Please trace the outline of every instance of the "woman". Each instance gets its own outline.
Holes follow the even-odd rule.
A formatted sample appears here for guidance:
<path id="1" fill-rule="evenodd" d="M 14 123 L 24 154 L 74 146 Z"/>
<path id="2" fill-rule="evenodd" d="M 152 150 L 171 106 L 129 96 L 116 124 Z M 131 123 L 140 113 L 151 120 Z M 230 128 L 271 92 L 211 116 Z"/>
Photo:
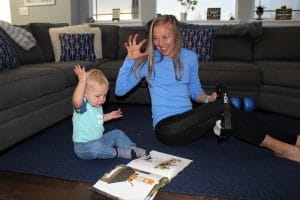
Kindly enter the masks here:
<path id="1" fill-rule="evenodd" d="M 170 15 L 162 15 L 152 20 L 148 33 L 148 38 L 147 49 L 145 52 L 141 52 L 141 48 L 147 42 L 146 38 L 137 44 L 137 39 L 138 35 L 130 36 L 124 47 L 128 50 L 127 56 L 119 72 L 116 84 L 116 95 L 120 96 L 124 95 L 134 87 L 145 77 L 147 81 L 151 99 L 152 108 L 153 126 L 156 136 L 161 142 L 171 145 L 178 145 L 190 143 L 200 138 L 209 131 L 213 129 L 215 122 L 220 118 L 223 111 L 223 103 L 217 100 L 217 95 L 215 92 L 210 95 L 206 94 L 202 88 L 198 74 L 198 61 L 197 56 L 194 52 L 181 47 L 182 41 L 178 23 L 175 17 Z M 251 114 L 242 112 L 237 110 L 231 110 L 232 120 L 233 134 L 238 138 L 249 143 L 271 149 L 276 155 L 293 161 L 300 162 L 300 139 L 299 135 L 295 135 L 283 134 L 276 130 L 270 130 L 254 118 Z M 193 108 L 191 100 L 200 103 L 204 105 Z"/>

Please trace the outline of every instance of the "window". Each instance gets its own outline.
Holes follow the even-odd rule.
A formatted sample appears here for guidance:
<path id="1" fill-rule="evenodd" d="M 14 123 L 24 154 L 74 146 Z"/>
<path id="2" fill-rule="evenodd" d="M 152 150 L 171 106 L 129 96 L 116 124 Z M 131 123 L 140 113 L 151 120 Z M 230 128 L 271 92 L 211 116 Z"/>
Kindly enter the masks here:
<path id="1" fill-rule="evenodd" d="M 189 10 L 187 13 L 187 20 L 207 20 L 207 9 L 210 8 L 221 8 L 220 19 L 221 20 L 237 19 L 236 18 L 236 0 L 221 0 L 223 1 L 217 0 L 198 0 L 198 2 L 194 10 Z M 176 15 L 177 19 L 181 19 L 180 14 L 182 12 L 184 12 L 184 8 L 180 3 L 180 1 L 176 0 L 157 0 L 156 9 L 156 13 L 159 14 L 171 14 Z"/>
<path id="2" fill-rule="evenodd" d="M 256 11 L 256 7 L 260 5 L 261 6 L 264 8 L 264 13 L 263 11 L 262 19 L 275 19 L 276 11 L 276 9 L 280 9 L 282 6 L 286 6 L 287 9 L 292 9 L 292 19 L 299 18 L 300 18 L 300 1 L 298 0 L 255 0 L 255 5 L 254 16 L 257 17 Z"/>
<path id="3" fill-rule="evenodd" d="M 11 23 L 11 17 L 10 8 L 10 4 L 9 0 L 1 0 L 1 5 L 0 20 L 1 20 Z"/>
<path id="4" fill-rule="evenodd" d="M 92 2 L 93 12 L 92 10 L 93 16 L 93 17 L 96 21 L 109 20 L 111 21 L 113 18 L 113 10 L 118 10 L 119 12 L 119 19 L 122 20 L 131 20 L 138 19 L 140 18 L 139 9 L 139 0 L 93 0 Z"/>
<path id="5" fill-rule="evenodd" d="M 198 0 L 194 10 L 188 10 L 186 19 L 190 23 L 201 23 L 210 24 L 219 23 L 232 24 L 246 22 L 255 20 L 259 17 L 256 13 L 256 7 L 260 4 L 264 7 L 264 11 L 261 17 L 264 25 L 294 25 L 300 25 L 300 0 Z M 181 4 L 180 0 L 88 0 L 92 3 L 91 7 L 94 20 L 106 23 L 115 23 L 113 19 L 113 10 L 120 13 L 118 20 L 126 22 L 130 26 L 137 23 L 143 24 L 153 18 L 157 14 L 172 14 L 176 16 L 178 20 L 181 20 L 181 13 L 184 12 L 184 8 Z M 276 10 L 283 6 L 286 6 L 288 9 L 292 9 L 292 20 L 275 20 Z M 210 16 L 211 20 L 207 20 L 207 16 Z M 124 25 L 124 23 L 116 23 L 117 24 Z M 207 14 L 209 8 L 211 12 Z M 231 21 L 229 19 L 237 19 Z M 287 19 L 286 14 L 284 19 Z"/>

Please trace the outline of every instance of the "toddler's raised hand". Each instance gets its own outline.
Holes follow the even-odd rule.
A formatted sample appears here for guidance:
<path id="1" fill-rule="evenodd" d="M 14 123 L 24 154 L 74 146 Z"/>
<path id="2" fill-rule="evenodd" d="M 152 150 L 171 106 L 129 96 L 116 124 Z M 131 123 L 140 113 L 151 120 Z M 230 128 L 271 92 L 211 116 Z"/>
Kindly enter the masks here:
<path id="1" fill-rule="evenodd" d="M 74 71 L 77 76 L 79 81 L 84 80 L 86 80 L 87 75 L 85 69 L 85 67 L 81 67 L 80 65 L 76 65 L 74 68 Z"/>

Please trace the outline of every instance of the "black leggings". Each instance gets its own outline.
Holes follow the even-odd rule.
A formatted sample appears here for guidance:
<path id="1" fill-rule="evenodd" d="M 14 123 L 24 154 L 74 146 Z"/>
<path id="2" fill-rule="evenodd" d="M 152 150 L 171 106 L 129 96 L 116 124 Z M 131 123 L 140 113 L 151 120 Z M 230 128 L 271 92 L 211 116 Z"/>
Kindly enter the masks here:
<path id="1" fill-rule="evenodd" d="M 170 145 L 182 145 L 191 143 L 196 140 L 200 139 L 204 135 L 212 131 L 216 121 L 220 119 L 224 109 L 222 101 L 217 101 L 209 104 L 204 104 L 184 113 L 165 118 L 158 123 L 155 128 L 155 134 L 160 142 Z M 276 128 L 268 127 L 254 116 L 254 114 L 250 112 L 246 112 L 231 108 L 231 120 L 233 132 L 233 135 L 239 139 L 255 145 L 260 145 L 266 136 L 267 134 L 272 137 L 290 144 L 295 144 L 297 140 L 297 135 L 286 134 Z"/>

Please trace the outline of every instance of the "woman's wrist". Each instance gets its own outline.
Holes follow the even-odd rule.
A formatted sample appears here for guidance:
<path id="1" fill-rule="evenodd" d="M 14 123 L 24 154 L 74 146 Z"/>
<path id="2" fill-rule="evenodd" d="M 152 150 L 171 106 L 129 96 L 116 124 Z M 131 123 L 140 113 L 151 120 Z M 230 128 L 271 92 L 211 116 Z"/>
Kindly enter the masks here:
<path id="1" fill-rule="evenodd" d="M 204 101 L 204 103 L 209 103 L 209 100 L 210 96 L 208 95 L 206 95 Z"/>

